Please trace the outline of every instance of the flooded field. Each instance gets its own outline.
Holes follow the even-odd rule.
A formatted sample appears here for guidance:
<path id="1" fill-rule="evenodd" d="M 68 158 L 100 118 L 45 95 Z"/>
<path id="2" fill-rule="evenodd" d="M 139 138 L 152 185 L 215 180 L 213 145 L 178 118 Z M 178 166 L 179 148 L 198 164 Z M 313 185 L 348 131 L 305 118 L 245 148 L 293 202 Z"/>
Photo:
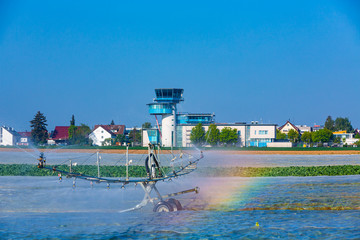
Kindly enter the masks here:
<path id="1" fill-rule="evenodd" d="M 94 184 L 76 179 L 76 187 L 73 188 L 73 179 L 64 178 L 61 183 L 57 177 L 0 177 L 0 239 L 42 239 L 46 238 L 65 239 L 108 239 L 112 238 L 147 239 L 232 239 L 236 238 L 263 239 L 289 238 L 294 239 L 357 239 L 360 235 L 360 176 L 282 177 L 253 177 L 249 178 L 233 177 L 201 177 L 195 172 L 190 175 L 169 181 L 159 182 L 158 187 L 162 195 L 192 188 L 196 186 L 200 187 L 200 194 L 192 193 L 178 197 L 185 210 L 171 213 L 154 213 L 152 203 L 140 210 L 122 213 L 120 211 L 135 206 L 143 197 L 143 191 L 138 187 L 127 185 L 123 190 L 120 185 L 112 184 L 108 190 L 106 184 Z M 206 167 L 223 166 L 227 167 L 240 166 L 262 167 L 267 166 L 304 166 L 360 164 L 359 155 L 227 155 L 209 154 L 199 162 L 199 168 Z M 82 153 L 47 153 L 49 164 L 66 164 L 69 160 L 81 164 L 95 164 L 97 158 L 96 154 Z M 36 164 L 36 154 L 19 152 L 0 152 L 0 163 L 17 163 Z M 101 154 L 101 165 L 120 165 L 125 163 L 125 156 L 118 154 Z M 135 164 L 142 164 L 144 155 L 129 155 Z"/>
<path id="2" fill-rule="evenodd" d="M 72 188 L 72 179 L 65 179 L 60 183 L 56 177 L 0 177 L 0 238 L 7 239 L 40 238 L 61 238 L 70 239 L 77 238 L 100 239 L 119 238 L 142 239 L 194 239 L 206 238 L 211 239 L 220 238 L 285 238 L 310 239 L 314 238 L 329 239 L 345 239 L 358 238 L 360 231 L 360 217 L 359 213 L 360 199 L 360 176 L 341 176 L 337 177 L 287 177 L 265 178 L 203 178 L 199 177 L 181 178 L 176 181 L 159 183 L 159 188 L 162 194 L 183 190 L 197 186 L 201 189 L 199 194 L 188 194 L 178 198 L 185 208 L 184 211 L 168 213 L 153 213 L 151 204 L 138 211 L 119 213 L 120 210 L 134 206 L 142 197 L 141 188 L 129 187 L 122 189 L 114 184 L 108 190 L 104 184 L 95 184 L 92 188 L 88 182 L 78 181 L 75 189 Z"/>

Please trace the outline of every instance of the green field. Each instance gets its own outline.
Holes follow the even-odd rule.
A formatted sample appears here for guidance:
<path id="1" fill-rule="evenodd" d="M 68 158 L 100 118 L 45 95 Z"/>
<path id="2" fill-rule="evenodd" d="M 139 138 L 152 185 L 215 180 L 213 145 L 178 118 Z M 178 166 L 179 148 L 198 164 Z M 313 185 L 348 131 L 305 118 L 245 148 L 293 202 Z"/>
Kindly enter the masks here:
<path id="1" fill-rule="evenodd" d="M 360 165 L 339 165 L 337 166 L 313 166 L 305 167 L 301 166 L 281 167 L 263 167 L 259 168 L 255 167 L 242 167 L 220 168 L 209 167 L 196 170 L 201 176 L 216 177 L 221 177 L 225 176 L 230 177 L 266 177 L 289 176 L 325 176 L 348 175 L 356 175 L 360 174 Z M 58 173 L 45 169 L 39 169 L 36 165 L 24 164 L 0 164 L 0 176 L 57 176 Z M 125 166 L 100 166 L 101 177 L 126 177 L 126 170 Z M 97 176 L 97 167 L 93 165 L 81 165 L 72 168 L 72 171 L 86 175 Z M 146 177 L 145 166 L 131 166 L 129 169 L 129 177 Z M 57 169 L 66 171 L 70 171 L 68 165 L 59 165 Z M 165 172 L 170 171 L 168 167 L 163 168 Z"/>

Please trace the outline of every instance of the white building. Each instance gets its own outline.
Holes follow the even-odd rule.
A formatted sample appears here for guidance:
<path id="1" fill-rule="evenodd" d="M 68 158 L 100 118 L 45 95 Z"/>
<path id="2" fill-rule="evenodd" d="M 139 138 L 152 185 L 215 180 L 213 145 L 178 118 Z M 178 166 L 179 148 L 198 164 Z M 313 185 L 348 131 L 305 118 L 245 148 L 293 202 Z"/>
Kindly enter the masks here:
<path id="1" fill-rule="evenodd" d="M 296 125 L 296 126 L 299 130 L 301 135 L 302 134 L 305 132 L 312 132 L 312 127 L 305 125 Z"/>
<path id="2" fill-rule="evenodd" d="M 26 146 L 28 146 L 30 142 L 31 136 L 31 132 L 18 132 L 19 136 L 20 136 L 18 140 L 17 145 Z"/>
<path id="3" fill-rule="evenodd" d="M 110 138 L 114 138 L 119 134 L 124 134 L 125 132 L 125 126 L 123 125 L 95 125 L 94 130 L 90 133 L 89 138 L 93 141 L 93 145 L 101 146 L 103 145 L 105 140 Z"/>
<path id="4" fill-rule="evenodd" d="M 238 143 L 235 145 L 242 147 L 248 147 L 252 146 L 257 147 L 266 147 L 268 143 L 273 142 L 276 138 L 276 124 L 248 124 L 244 123 L 224 124 L 216 123 L 217 128 L 221 131 L 224 127 L 229 127 L 236 130 L 238 134 Z M 191 142 L 190 137 L 192 129 L 197 125 L 195 124 L 179 124 L 176 128 L 176 146 L 181 147 L 192 147 L 193 145 Z M 150 141 L 153 142 L 159 141 L 158 131 L 155 129 L 149 130 L 144 128 L 143 133 L 143 146 L 147 146 Z M 203 124 L 204 130 L 208 132 L 209 125 L 211 124 Z"/>
<path id="5" fill-rule="evenodd" d="M 250 124 L 243 123 L 225 124 L 215 124 L 215 117 L 215 113 L 186 113 L 177 111 L 177 105 L 183 101 L 184 101 L 183 94 L 184 90 L 179 88 L 159 88 L 154 90 L 156 96 L 151 103 L 147 104 L 150 115 L 154 115 L 157 123 L 158 129 L 142 129 L 142 145 L 146 146 L 150 143 L 159 143 L 164 147 L 188 147 L 192 146 L 190 139 L 192 129 L 200 122 L 203 126 L 205 131 L 207 131 L 210 125 L 214 123 L 220 131 L 225 127 L 229 127 L 236 130 L 238 134 L 238 146 L 250 146 L 265 147 L 268 142 L 273 142 L 276 137 L 276 124 L 260 124 L 257 122 L 253 122 Z M 158 118 L 161 117 L 161 122 Z"/>
<path id="6" fill-rule="evenodd" d="M 338 137 L 342 140 L 341 141 L 343 144 L 352 145 L 356 142 L 360 140 L 356 138 L 354 138 L 354 134 L 352 133 L 348 133 L 345 131 L 336 131 L 338 132 L 333 132 L 334 138 L 337 137 Z"/>
<path id="7" fill-rule="evenodd" d="M 19 138 L 19 134 L 12 128 L 4 126 L 3 125 L 0 129 L 0 146 L 14 146 L 16 145 Z"/>
<path id="8" fill-rule="evenodd" d="M 299 134 L 300 132 L 301 131 L 297 128 L 299 127 L 297 127 L 289 121 L 286 122 L 286 123 L 278 128 L 279 131 L 283 133 L 288 134 L 288 133 L 290 130 L 294 130 L 298 132 Z"/>

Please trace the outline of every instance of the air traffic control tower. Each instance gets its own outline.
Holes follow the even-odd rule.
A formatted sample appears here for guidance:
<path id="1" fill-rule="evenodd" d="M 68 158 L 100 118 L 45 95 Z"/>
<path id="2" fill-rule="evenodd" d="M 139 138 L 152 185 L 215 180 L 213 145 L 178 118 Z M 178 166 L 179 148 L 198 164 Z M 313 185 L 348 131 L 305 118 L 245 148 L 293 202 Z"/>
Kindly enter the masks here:
<path id="1" fill-rule="evenodd" d="M 167 147 L 176 147 L 176 129 L 177 115 L 176 117 L 177 111 L 177 104 L 184 100 L 183 95 L 184 90 L 175 88 L 162 88 L 160 89 L 155 89 L 156 98 L 154 98 L 154 103 L 147 104 L 149 107 L 149 111 L 150 115 L 155 115 L 158 126 L 158 128 L 160 131 L 161 145 Z M 158 115 L 162 115 L 161 130 L 159 124 L 157 117 Z"/>

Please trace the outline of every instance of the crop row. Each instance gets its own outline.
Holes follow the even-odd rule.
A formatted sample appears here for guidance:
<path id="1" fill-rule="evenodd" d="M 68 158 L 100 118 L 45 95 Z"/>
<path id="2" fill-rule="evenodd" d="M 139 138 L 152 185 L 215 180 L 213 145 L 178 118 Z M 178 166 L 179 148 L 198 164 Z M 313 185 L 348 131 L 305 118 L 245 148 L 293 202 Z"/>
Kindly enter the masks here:
<path id="1" fill-rule="evenodd" d="M 243 167 L 221 168 L 208 167 L 198 169 L 200 175 L 205 176 L 218 177 L 216 176 L 243 177 L 264 177 L 287 176 L 325 176 L 348 175 L 360 175 L 360 165 L 338 165 L 336 166 L 309 166 L 273 167 Z M 0 176 L 56 176 L 57 172 L 45 169 L 39 169 L 36 165 L 24 164 L 0 164 Z M 102 177 L 126 177 L 126 166 L 100 166 L 100 172 Z M 72 168 L 72 171 L 86 175 L 93 176 L 97 176 L 98 174 L 97 166 L 91 165 L 79 165 Z M 144 166 L 131 166 L 129 169 L 129 177 L 146 177 L 146 171 Z M 65 171 L 69 171 L 69 166 L 65 165 L 61 165 L 56 168 Z M 162 169 L 166 172 L 170 172 L 171 170 L 168 166 Z"/>
<path id="2" fill-rule="evenodd" d="M 265 177 L 288 176 L 325 176 L 348 175 L 360 175 L 360 165 L 337 165 L 335 166 L 301 166 L 279 167 L 243 167 L 221 168 L 210 168 L 212 167 L 201 169 L 200 171 L 201 175 L 210 176 L 251 177 Z"/>

